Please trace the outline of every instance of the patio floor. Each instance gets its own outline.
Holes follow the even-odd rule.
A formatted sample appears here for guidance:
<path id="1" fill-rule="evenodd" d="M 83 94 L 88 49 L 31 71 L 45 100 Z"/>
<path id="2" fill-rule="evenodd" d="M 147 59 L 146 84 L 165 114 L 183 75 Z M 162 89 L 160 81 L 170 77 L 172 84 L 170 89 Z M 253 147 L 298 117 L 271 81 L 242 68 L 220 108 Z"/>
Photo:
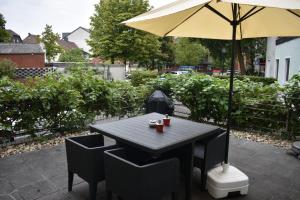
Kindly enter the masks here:
<path id="1" fill-rule="evenodd" d="M 76 176 L 74 180 L 75 185 L 71 193 L 67 193 L 67 172 L 65 151 L 64 144 L 50 149 L 46 149 L 34 152 L 22 154 L 5 158 L 0 160 L 0 200 L 31 200 L 35 199 L 44 200 L 49 199 L 53 200 L 70 199 L 75 200 L 84 199 L 88 199 L 88 185 Z M 242 197 L 232 197 L 232 199 L 255 200 L 296 200 L 300 199 L 300 161 L 289 155 L 284 151 L 269 145 L 267 145 L 231 138 L 230 161 L 236 166 L 244 171 L 250 178 L 250 182 L 249 195 Z M 212 199 L 207 192 L 200 192 L 198 188 L 200 183 L 200 171 L 195 169 L 194 176 L 193 200 L 207 200 Z M 98 185 L 98 199 L 105 199 L 105 190 L 104 183 Z M 182 187 L 179 199 L 183 199 L 184 192 Z M 111 140 L 106 139 L 106 143 L 111 143 Z"/>

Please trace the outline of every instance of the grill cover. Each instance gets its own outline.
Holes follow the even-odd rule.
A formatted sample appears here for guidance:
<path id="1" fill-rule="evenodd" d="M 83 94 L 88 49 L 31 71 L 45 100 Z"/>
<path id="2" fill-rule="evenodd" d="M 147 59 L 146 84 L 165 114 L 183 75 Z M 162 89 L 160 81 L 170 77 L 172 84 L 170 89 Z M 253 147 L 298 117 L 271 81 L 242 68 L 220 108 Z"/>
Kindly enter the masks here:
<path id="1" fill-rule="evenodd" d="M 146 106 L 146 113 L 150 113 L 155 112 L 162 114 L 164 114 L 173 115 L 174 109 L 174 105 L 171 99 L 166 96 L 162 91 L 158 90 L 155 91 L 155 92 L 151 94 L 151 96 L 147 99 Z"/>

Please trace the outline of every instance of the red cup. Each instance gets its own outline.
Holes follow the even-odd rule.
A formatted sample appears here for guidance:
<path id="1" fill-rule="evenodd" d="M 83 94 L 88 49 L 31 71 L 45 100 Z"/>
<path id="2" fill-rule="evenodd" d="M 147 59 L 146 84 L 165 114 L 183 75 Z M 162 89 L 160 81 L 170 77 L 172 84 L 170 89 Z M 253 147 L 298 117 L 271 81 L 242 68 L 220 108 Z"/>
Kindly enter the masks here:
<path id="1" fill-rule="evenodd" d="M 163 124 L 166 126 L 170 126 L 170 118 L 164 118 L 163 120 Z"/>
<path id="2" fill-rule="evenodd" d="M 160 133 L 164 133 L 163 132 L 164 125 L 162 124 L 157 124 L 156 127 L 156 131 Z"/>

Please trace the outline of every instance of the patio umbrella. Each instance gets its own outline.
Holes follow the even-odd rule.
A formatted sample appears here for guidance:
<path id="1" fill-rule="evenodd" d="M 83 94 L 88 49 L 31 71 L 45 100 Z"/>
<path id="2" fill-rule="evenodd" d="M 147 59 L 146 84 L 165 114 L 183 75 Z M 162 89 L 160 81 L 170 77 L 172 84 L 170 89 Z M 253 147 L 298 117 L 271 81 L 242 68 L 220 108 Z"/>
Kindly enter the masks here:
<path id="1" fill-rule="evenodd" d="M 300 36 L 300 0 L 179 0 L 148 12 L 123 22 L 127 26 L 149 32 L 161 36 L 166 36 L 189 37 L 228 40 L 232 40 L 231 70 L 230 77 L 230 85 L 228 101 L 227 133 L 226 146 L 226 163 L 228 163 L 229 135 L 231 126 L 232 98 L 233 94 L 234 63 L 236 40 L 240 40 L 246 38 L 267 37 L 274 36 Z"/>

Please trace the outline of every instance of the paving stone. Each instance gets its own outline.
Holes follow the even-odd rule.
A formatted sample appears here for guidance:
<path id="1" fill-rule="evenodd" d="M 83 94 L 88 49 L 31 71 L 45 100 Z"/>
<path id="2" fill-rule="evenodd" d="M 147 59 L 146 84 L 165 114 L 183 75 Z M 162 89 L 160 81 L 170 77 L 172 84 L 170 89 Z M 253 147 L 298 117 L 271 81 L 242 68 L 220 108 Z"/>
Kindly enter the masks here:
<path id="1" fill-rule="evenodd" d="M 65 200 L 81 200 L 88 199 L 89 195 L 88 184 L 75 175 L 73 190 L 70 194 L 67 190 L 67 169 L 65 149 L 64 145 L 60 145 L 50 149 L 44 149 L 39 151 L 27 153 L 0 159 L 0 192 L 9 192 L 14 191 L 11 196 L 5 195 L 0 196 L 0 200 L 14 200 L 31 200 L 35 199 L 42 200 Z M 235 197 L 232 199 L 239 200 L 296 200 L 300 199 L 300 161 L 294 157 L 289 155 L 283 150 L 266 144 L 236 139 L 232 137 L 231 141 L 229 157 L 230 162 L 248 175 L 250 179 L 249 195 Z M 194 169 L 192 200 L 212 200 L 208 193 L 199 190 L 201 173 L 199 169 Z M 97 199 L 105 199 L 105 183 L 99 183 L 97 193 Z M 182 184 L 179 193 L 179 200 L 184 200 L 184 188 Z M 105 138 L 105 144 L 114 144 L 113 140 Z M 167 200 L 171 198 L 167 197 L 162 200 Z"/>
<path id="2" fill-rule="evenodd" d="M 0 195 L 0 200 L 13 200 L 13 198 L 11 196 L 7 195 Z"/>
<path id="3" fill-rule="evenodd" d="M 19 189 L 18 190 L 24 200 L 31 200 L 38 199 L 51 194 L 57 191 L 57 190 L 54 185 L 52 185 L 49 181 L 45 180 L 42 180 L 29 185 L 27 185 Z"/>
<path id="4" fill-rule="evenodd" d="M 31 184 L 41 180 L 44 178 L 39 174 L 37 173 L 32 169 L 32 170 L 28 172 L 29 171 L 24 172 L 14 173 L 7 176 L 7 178 L 14 187 L 14 188 L 18 189 L 27 185 L 31 185 Z"/>
<path id="5" fill-rule="evenodd" d="M 3 194 L 7 194 L 11 193 L 14 189 L 13 185 L 6 179 L 0 179 L 0 195 Z"/>

